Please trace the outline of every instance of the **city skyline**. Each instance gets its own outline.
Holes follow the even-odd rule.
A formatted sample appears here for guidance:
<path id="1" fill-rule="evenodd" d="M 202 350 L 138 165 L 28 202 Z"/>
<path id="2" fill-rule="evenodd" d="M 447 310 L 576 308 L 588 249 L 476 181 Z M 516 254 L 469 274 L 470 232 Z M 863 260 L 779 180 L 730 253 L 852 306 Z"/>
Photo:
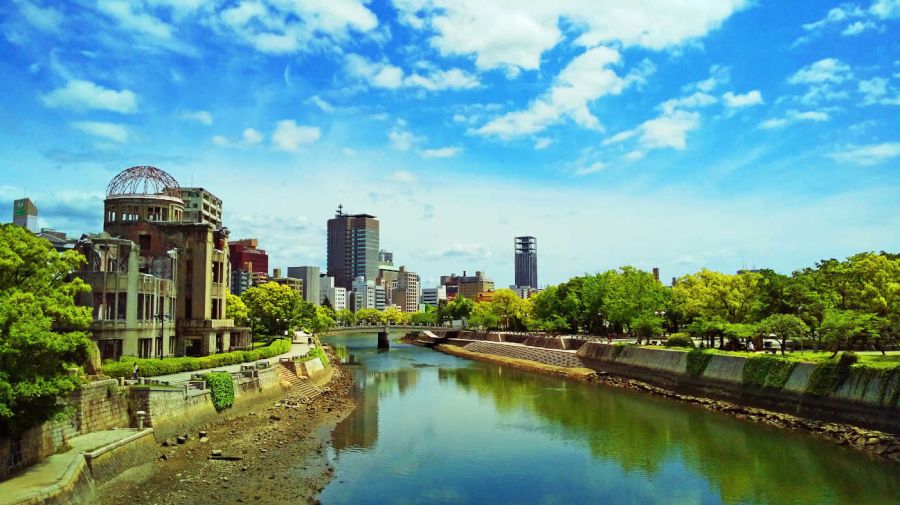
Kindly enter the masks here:
<path id="1" fill-rule="evenodd" d="M 346 10 L 289 12 L 268 2 L 264 14 L 185 2 L 135 2 L 124 8 L 16 0 L 1 17 L 5 96 L 0 99 L 2 114 L 0 205 L 10 208 L 13 200 L 27 196 L 37 204 L 42 225 L 76 234 L 99 232 L 106 182 L 126 167 L 147 163 L 168 171 L 185 187 L 202 187 L 223 200 L 222 218 L 235 239 L 257 237 L 275 266 L 325 265 L 325 223 L 337 204 L 376 215 L 382 223 L 381 243 L 433 287 L 442 273 L 483 270 L 501 286 L 513 284 L 510 238 L 525 234 L 541 237 L 541 285 L 558 283 L 573 275 L 633 264 L 646 270 L 659 265 L 664 280 L 706 267 L 727 272 L 754 265 L 788 272 L 824 258 L 841 258 L 862 250 L 896 250 L 900 244 L 900 169 L 900 125 L 891 120 L 900 105 L 897 23 L 897 1 L 758 3 L 734 1 L 672 14 L 667 25 L 629 5 L 626 18 L 611 23 L 590 15 L 577 2 L 549 5 L 518 3 L 506 7 L 527 24 L 528 37 L 509 32 L 510 41 L 478 36 L 504 12 L 434 3 L 346 3 Z"/>

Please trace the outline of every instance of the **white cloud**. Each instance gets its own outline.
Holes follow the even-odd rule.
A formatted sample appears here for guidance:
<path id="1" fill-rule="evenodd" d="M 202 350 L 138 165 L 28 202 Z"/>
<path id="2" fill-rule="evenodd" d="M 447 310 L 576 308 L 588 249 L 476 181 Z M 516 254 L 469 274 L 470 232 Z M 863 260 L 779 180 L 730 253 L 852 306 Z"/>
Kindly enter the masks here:
<path id="1" fill-rule="evenodd" d="M 424 138 L 416 135 L 406 129 L 406 122 L 402 120 L 398 120 L 396 125 L 388 132 L 388 138 L 392 146 L 396 149 L 402 151 L 408 151 L 415 145 L 424 141 Z"/>
<path id="2" fill-rule="evenodd" d="M 810 84 L 833 83 L 841 83 L 853 77 L 852 73 L 848 65 L 834 58 L 825 58 L 800 69 L 789 77 L 787 82 L 791 84 Z"/>
<path id="3" fill-rule="evenodd" d="M 87 110 L 91 109 L 106 110 L 126 114 L 136 112 L 138 108 L 137 103 L 137 96 L 130 90 L 115 91 L 89 81 L 79 80 L 70 80 L 64 87 L 56 89 L 40 98 L 45 106 L 52 108 L 63 108 L 75 110 Z"/>
<path id="4" fill-rule="evenodd" d="M 540 150 L 544 149 L 548 147 L 553 143 L 552 139 L 545 137 L 541 137 L 535 140 L 534 147 L 536 150 Z"/>
<path id="5" fill-rule="evenodd" d="M 869 10 L 871 14 L 881 19 L 894 19 L 900 17 L 900 1 L 896 0 L 875 0 Z"/>
<path id="6" fill-rule="evenodd" d="M 817 122 L 823 122 L 829 120 L 829 116 L 827 112 L 821 111 L 802 111 L 790 110 L 784 117 L 778 118 L 771 118 L 760 123 L 759 127 L 763 129 L 779 129 L 793 123 L 802 121 Z"/>
<path id="7" fill-rule="evenodd" d="M 635 82 L 642 82 L 655 68 L 646 60 L 627 76 L 621 77 L 608 67 L 619 64 L 621 58 L 616 50 L 605 47 L 598 47 L 586 51 L 573 59 L 556 77 L 552 86 L 545 94 L 531 103 L 527 109 L 511 112 L 493 119 L 474 132 L 481 135 L 508 138 L 536 133 L 567 118 L 585 128 L 602 129 L 600 122 L 588 108 L 589 104 L 603 96 L 618 94 Z"/>
<path id="8" fill-rule="evenodd" d="M 402 183 L 411 183 L 416 182 L 417 178 L 416 175 L 410 172 L 402 170 L 398 170 L 391 173 L 389 180 Z"/>
<path id="9" fill-rule="evenodd" d="M 262 141 L 264 137 L 261 133 L 256 130 L 252 128 L 248 128 L 243 131 L 242 136 L 243 140 L 246 145 L 254 145 L 258 144 Z"/>
<path id="10" fill-rule="evenodd" d="M 862 33 L 865 31 L 877 28 L 876 24 L 870 21 L 862 22 L 860 21 L 856 21 L 845 28 L 841 33 L 841 35 L 846 37 L 850 36 L 854 36 Z"/>
<path id="11" fill-rule="evenodd" d="M 58 10 L 51 7 L 41 7 L 25 0 L 14 0 L 14 3 L 17 5 L 22 16 L 29 24 L 40 30 L 47 32 L 54 33 L 58 32 L 64 19 L 64 15 Z"/>
<path id="12" fill-rule="evenodd" d="M 606 44 L 627 47 L 638 46 L 654 50 L 669 48 L 703 36 L 715 29 L 733 13 L 746 5 L 745 0 L 726 0 L 709 3 L 686 2 L 677 0 L 664 0 L 660 2 L 622 2 L 618 0 L 576 0 L 536 1 L 507 0 L 487 2 L 475 0 L 394 0 L 394 5 L 400 12 L 400 19 L 414 28 L 434 32 L 430 44 L 446 56 L 459 55 L 473 56 L 480 69 L 538 69 L 543 53 L 559 44 L 564 38 L 559 26 L 566 26 L 579 35 L 575 44 L 588 48 Z"/>
<path id="13" fill-rule="evenodd" d="M 574 171 L 574 175 L 579 177 L 599 172 L 606 168 L 606 164 L 600 161 L 597 161 L 589 165 L 579 168 Z"/>
<path id="14" fill-rule="evenodd" d="M 733 109 L 762 104 L 763 100 L 761 94 L 758 90 L 754 90 L 742 95 L 733 94 L 732 92 L 726 92 L 722 97 L 726 106 Z"/>
<path id="15" fill-rule="evenodd" d="M 272 136 L 272 143 L 278 149 L 286 151 L 298 151 L 302 146 L 316 142 L 320 137 L 320 129 L 316 127 L 297 125 L 294 120 L 282 120 L 277 122 L 276 128 Z"/>
<path id="16" fill-rule="evenodd" d="M 446 147 L 429 149 L 425 149 L 420 152 L 420 155 L 424 158 L 428 159 L 437 158 L 447 158 L 454 157 L 459 154 L 462 150 L 462 148 L 453 146 Z"/>
<path id="17" fill-rule="evenodd" d="M 113 141 L 119 143 L 127 143 L 130 137 L 128 130 L 123 125 L 115 123 L 92 121 L 78 121 L 70 123 L 72 127 L 87 134 Z"/>
<path id="18" fill-rule="evenodd" d="M 687 92 L 693 90 L 697 90 L 704 93 L 709 93 L 717 87 L 727 83 L 730 81 L 730 68 L 722 65 L 712 65 L 709 71 L 710 75 L 707 79 L 685 86 L 683 91 Z"/>
<path id="19" fill-rule="evenodd" d="M 602 145 L 608 145 L 624 142 L 637 136 L 640 149 L 633 150 L 625 155 L 626 160 L 632 161 L 643 158 L 648 150 L 667 148 L 681 150 L 686 148 L 686 138 L 688 132 L 699 127 L 701 116 L 697 111 L 685 110 L 711 105 L 717 101 L 713 96 L 698 91 L 692 95 L 675 99 L 667 100 L 656 107 L 662 111 L 658 117 L 646 121 L 633 129 L 620 132 L 605 140 Z"/>
<path id="20" fill-rule="evenodd" d="M 378 27 L 378 20 L 374 13 L 369 10 L 361 0 L 299 1 L 265 0 L 243 0 L 235 5 L 219 11 L 218 22 L 223 28 L 234 32 L 243 40 L 261 52 L 273 54 L 281 54 L 330 48 L 336 43 L 347 39 L 351 33 L 368 33 Z"/>
<path id="21" fill-rule="evenodd" d="M 332 112 L 334 108 L 332 105 L 317 95 L 315 95 L 308 100 L 308 101 L 315 105 L 324 112 Z"/>
<path id="22" fill-rule="evenodd" d="M 111 0 L 98 0 L 97 5 L 98 10 L 114 19 L 119 27 L 163 40 L 167 40 L 172 38 L 173 27 L 151 15 L 141 11 L 140 4 Z"/>
<path id="23" fill-rule="evenodd" d="M 639 128 L 641 132 L 640 143 L 647 148 L 671 148 L 680 150 L 685 149 L 687 132 L 698 127 L 700 123 L 700 116 L 698 112 L 676 111 L 671 114 L 666 115 L 644 122 Z"/>
<path id="24" fill-rule="evenodd" d="M 212 138 L 212 143 L 216 145 L 222 147 L 229 147 L 231 144 L 226 137 L 225 137 L 221 135 L 217 135 L 213 137 Z"/>
<path id="25" fill-rule="evenodd" d="M 699 91 L 691 95 L 674 99 L 668 100 L 659 105 L 659 109 L 668 114 L 677 109 L 692 109 L 709 106 L 716 103 L 717 99 L 713 96 Z"/>
<path id="26" fill-rule="evenodd" d="M 402 87 L 413 88 L 419 87 L 429 91 L 433 91 L 467 89 L 479 86 L 477 78 L 458 68 L 443 70 L 435 68 L 430 65 L 423 65 L 428 70 L 425 74 L 415 73 L 407 74 L 402 68 L 383 62 L 373 62 L 358 54 L 351 54 L 346 57 L 346 69 L 351 76 L 366 82 L 371 86 L 388 89 L 397 89 Z"/>
<path id="27" fill-rule="evenodd" d="M 891 142 L 889 143 L 863 145 L 852 145 L 838 151 L 832 153 L 828 156 L 840 163 L 851 163 L 866 166 L 872 166 L 900 156 L 900 142 Z"/>
<path id="28" fill-rule="evenodd" d="M 179 114 L 179 118 L 183 120 L 194 121 L 201 123 L 208 126 L 213 124 L 213 118 L 211 113 L 202 109 L 197 111 L 183 111 Z"/>

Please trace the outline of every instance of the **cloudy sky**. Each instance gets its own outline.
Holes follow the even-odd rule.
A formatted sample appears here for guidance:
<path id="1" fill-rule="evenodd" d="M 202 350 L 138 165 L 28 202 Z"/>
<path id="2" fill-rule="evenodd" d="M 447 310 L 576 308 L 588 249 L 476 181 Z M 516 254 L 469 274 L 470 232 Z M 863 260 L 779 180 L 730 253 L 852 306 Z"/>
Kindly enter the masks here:
<path id="1" fill-rule="evenodd" d="M 11 200 L 28 194 L 40 208 L 43 225 L 75 233 L 99 231 L 106 184 L 119 170 L 148 163 L 168 171 L 183 185 L 203 186 L 224 199 L 226 224 L 234 237 L 258 237 L 276 265 L 325 265 L 325 223 L 338 206 L 380 217 L 382 246 L 432 286 L 441 273 L 484 270 L 502 286 L 513 281 L 513 236 L 527 234 L 537 236 L 541 285 L 626 264 L 660 268 L 665 279 L 707 267 L 728 271 L 754 266 L 789 272 L 822 258 L 843 257 L 862 250 L 900 250 L 900 1 L 607 0 L 216 0 L 9 0 L 0 14 L 0 204 L 11 212 Z"/>

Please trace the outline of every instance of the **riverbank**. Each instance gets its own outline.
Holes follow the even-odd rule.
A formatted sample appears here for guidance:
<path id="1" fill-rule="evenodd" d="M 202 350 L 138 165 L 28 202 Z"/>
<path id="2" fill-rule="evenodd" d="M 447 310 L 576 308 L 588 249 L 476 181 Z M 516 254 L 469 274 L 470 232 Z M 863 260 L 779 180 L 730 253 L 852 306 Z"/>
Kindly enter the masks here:
<path id="1" fill-rule="evenodd" d="M 334 364 L 334 373 L 330 382 L 322 385 L 324 393 L 310 402 L 296 387 L 287 391 L 283 398 L 235 418 L 215 423 L 204 430 L 206 437 L 191 437 L 185 444 L 163 447 L 151 473 L 122 480 L 100 492 L 98 502 L 110 505 L 124 503 L 145 504 L 246 503 L 314 503 L 320 491 L 331 479 L 333 472 L 325 451 L 333 428 L 354 409 L 355 405 L 349 396 L 352 385 L 352 376 Z"/>
<path id="2" fill-rule="evenodd" d="M 819 421 L 765 409 L 747 406 L 732 402 L 680 393 L 674 390 L 631 378 L 613 375 L 581 367 L 561 367 L 526 359 L 520 359 L 479 352 L 475 352 L 453 344 L 439 344 L 433 347 L 439 351 L 456 356 L 499 364 L 546 375 L 551 375 L 643 392 L 684 402 L 704 409 L 727 414 L 737 418 L 781 428 L 805 431 L 819 436 L 841 445 L 864 452 L 879 459 L 900 463 L 900 437 L 881 431 L 861 428 L 850 424 Z"/>

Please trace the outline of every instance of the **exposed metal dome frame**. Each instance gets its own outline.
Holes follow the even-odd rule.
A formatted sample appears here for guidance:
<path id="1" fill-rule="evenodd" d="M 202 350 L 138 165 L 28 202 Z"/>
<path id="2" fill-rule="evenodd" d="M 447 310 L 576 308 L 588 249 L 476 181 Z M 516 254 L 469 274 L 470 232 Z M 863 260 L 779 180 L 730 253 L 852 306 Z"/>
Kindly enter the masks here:
<path id="1" fill-rule="evenodd" d="M 107 189 L 107 196 L 148 195 L 164 195 L 180 198 L 181 192 L 180 185 L 169 173 L 152 166 L 135 166 L 122 171 L 113 178 Z"/>

